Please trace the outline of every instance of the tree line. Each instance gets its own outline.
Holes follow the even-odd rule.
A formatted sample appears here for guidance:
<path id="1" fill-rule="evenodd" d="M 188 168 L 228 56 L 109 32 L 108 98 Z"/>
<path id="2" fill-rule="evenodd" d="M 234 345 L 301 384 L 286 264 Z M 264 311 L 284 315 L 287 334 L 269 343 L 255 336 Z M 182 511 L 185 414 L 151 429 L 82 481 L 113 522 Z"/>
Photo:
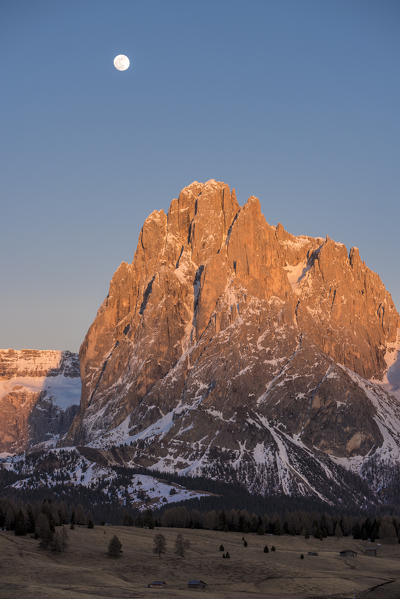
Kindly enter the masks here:
<path id="1" fill-rule="evenodd" d="M 87 528 L 94 528 L 93 518 L 90 512 L 86 512 L 81 505 L 68 505 L 64 502 L 54 502 L 45 500 L 41 503 L 25 504 L 21 502 L 17 503 L 9 499 L 0 498 L 0 529 L 11 531 L 17 536 L 29 535 L 39 540 L 40 547 L 58 552 L 65 551 L 68 541 L 67 524 L 72 530 L 76 524 L 89 526 Z"/>
<path id="2" fill-rule="evenodd" d="M 282 514 L 276 513 L 266 513 L 262 515 L 243 509 L 215 510 L 203 511 L 178 505 L 154 513 L 151 509 L 140 512 L 136 510 L 121 510 L 115 524 L 150 528 L 165 527 L 203 529 L 220 531 L 280 535 L 303 535 L 307 538 L 312 536 L 321 540 L 329 536 L 343 537 L 344 536 L 367 540 L 388 539 L 397 542 L 400 538 L 400 518 L 393 515 L 374 516 L 375 517 L 300 511 L 288 511 Z M 57 549 L 67 543 L 66 527 L 74 528 L 76 524 L 92 528 L 95 524 L 102 525 L 109 521 L 95 518 L 92 511 L 79 504 L 63 501 L 54 501 L 50 499 L 28 503 L 7 498 L 0 498 L 0 529 L 14 531 L 15 535 L 33 535 L 40 539 L 43 547 L 50 547 L 55 544 Z M 60 532 L 59 527 L 64 527 L 64 532 Z"/>
<path id="3" fill-rule="evenodd" d="M 388 515 L 378 517 L 338 515 L 314 512 L 292 511 L 281 514 L 268 513 L 261 515 L 243 510 L 234 509 L 228 510 L 214 510 L 203 512 L 193 509 L 189 509 L 182 505 L 165 509 L 156 519 L 158 525 L 168 527 L 191 528 L 201 528 L 213 530 L 276 535 L 302 535 L 307 538 L 312 536 L 321 540 L 329 536 L 341 537 L 346 536 L 351 536 L 355 539 L 373 540 L 389 538 L 396 541 L 400 539 L 400 518 Z"/>

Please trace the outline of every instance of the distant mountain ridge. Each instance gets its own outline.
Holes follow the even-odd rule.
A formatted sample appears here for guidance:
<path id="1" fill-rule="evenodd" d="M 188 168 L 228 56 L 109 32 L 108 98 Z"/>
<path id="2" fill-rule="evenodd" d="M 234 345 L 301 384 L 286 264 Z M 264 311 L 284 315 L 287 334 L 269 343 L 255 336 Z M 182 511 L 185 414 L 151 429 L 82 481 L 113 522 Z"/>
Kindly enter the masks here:
<path id="1" fill-rule="evenodd" d="M 39 443 L 53 441 L 54 443 L 67 432 L 79 407 L 81 387 L 78 355 L 68 351 L 44 350 L 8 350 L 0 350 L 0 452 L 19 452 Z"/>
<path id="2" fill-rule="evenodd" d="M 377 274 L 369 270 L 354 247 L 348 253 L 344 245 L 327 238 L 290 235 L 281 225 L 271 227 L 262 216 L 258 199 L 253 197 L 241 208 L 227 184 L 212 180 L 189 185 L 172 201 L 168 213 L 154 211 L 144 223 L 132 265 L 123 262 L 113 276 L 107 296 L 85 338 L 80 351 L 82 394 L 80 409 L 64 443 L 99 447 L 128 444 L 132 462 L 145 467 L 240 482 L 255 492 L 312 495 L 333 503 L 346 496 L 362 503 L 365 491 L 356 487 L 368 478 L 371 492 L 384 501 L 391 495 L 400 459 L 400 403 L 389 371 L 398 368 L 400 318 L 391 298 Z"/>

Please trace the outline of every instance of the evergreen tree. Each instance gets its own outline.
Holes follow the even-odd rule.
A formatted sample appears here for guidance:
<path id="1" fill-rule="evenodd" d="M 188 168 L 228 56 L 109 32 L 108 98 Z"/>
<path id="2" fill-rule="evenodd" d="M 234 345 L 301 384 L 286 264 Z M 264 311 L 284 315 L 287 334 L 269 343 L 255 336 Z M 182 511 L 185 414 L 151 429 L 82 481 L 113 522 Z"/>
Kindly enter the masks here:
<path id="1" fill-rule="evenodd" d="M 7 510 L 5 518 L 5 526 L 6 530 L 13 530 L 15 526 L 15 514 L 14 510 L 10 505 Z"/>
<path id="2" fill-rule="evenodd" d="M 184 557 L 186 549 L 190 548 L 190 543 L 189 541 L 184 539 L 182 535 L 182 534 L 179 533 L 176 538 L 175 543 L 175 554 L 181 556 L 179 557 Z"/>
<path id="3" fill-rule="evenodd" d="M 379 524 L 375 518 L 373 522 L 372 522 L 370 534 L 370 539 L 373 543 L 378 536 L 379 532 Z"/>
<path id="4" fill-rule="evenodd" d="M 361 532 L 361 536 L 363 540 L 365 540 L 369 539 L 371 535 L 372 525 L 372 521 L 367 516 L 367 518 L 362 526 Z"/>
<path id="5" fill-rule="evenodd" d="M 215 510 L 211 510 L 206 513 L 204 517 L 204 528 L 211 530 L 216 530 L 217 526 L 217 522 L 218 518 L 217 514 Z"/>
<path id="6" fill-rule="evenodd" d="M 241 529 L 244 533 L 248 533 L 250 529 L 250 515 L 248 511 L 246 510 L 241 510 L 242 524 L 242 529 Z"/>
<path id="7" fill-rule="evenodd" d="M 56 520 L 55 515 L 55 511 L 51 501 L 43 500 L 41 508 L 41 512 L 47 517 L 51 532 L 54 533 L 55 529 Z"/>
<path id="8" fill-rule="evenodd" d="M 150 529 L 154 529 L 154 523 L 153 514 L 151 509 L 146 510 L 146 511 L 144 515 L 144 526 Z"/>
<path id="9" fill-rule="evenodd" d="M 281 526 L 279 518 L 278 518 L 273 522 L 272 529 L 272 534 L 276 535 L 280 535 L 281 533 Z"/>
<path id="10" fill-rule="evenodd" d="M 108 555 L 111 557 L 115 558 L 119 558 L 122 552 L 122 545 L 119 539 L 115 534 L 110 541 L 108 547 Z"/>
<path id="11" fill-rule="evenodd" d="M 379 530 L 379 538 L 389 543 L 393 542 L 397 542 L 397 534 L 396 529 L 394 525 L 393 518 L 387 516 L 381 519 Z"/>
<path id="12" fill-rule="evenodd" d="M 344 536 L 348 536 L 353 533 L 352 532 L 352 525 L 353 527 L 352 521 L 349 517 L 345 516 L 341 518 L 341 526 Z"/>
<path id="13" fill-rule="evenodd" d="M 21 508 L 17 514 L 15 518 L 15 524 L 14 531 L 15 535 L 19 536 L 23 536 L 27 534 L 27 529 L 25 517 L 23 512 Z"/>
<path id="14" fill-rule="evenodd" d="M 339 521 L 337 521 L 335 525 L 334 532 L 334 536 L 338 537 L 336 538 L 341 538 L 343 537 L 343 533 L 341 525 Z"/>
<path id="15" fill-rule="evenodd" d="M 134 524 L 134 520 L 130 514 L 126 513 L 125 513 L 123 517 L 123 525 L 126 526 L 133 526 Z"/>
<path id="16" fill-rule="evenodd" d="M 51 540 L 50 545 L 51 550 L 55 552 L 63 552 L 66 550 L 68 543 L 68 534 L 66 529 L 63 525 L 60 530 L 56 530 Z"/>
<path id="17" fill-rule="evenodd" d="M 316 520 L 313 522 L 312 533 L 314 537 L 314 538 L 322 540 L 323 536 L 322 530 L 321 530 L 319 522 Z"/>
<path id="18" fill-rule="evenodd" d="M 78 525 L 85 525 L 86 523 L 86 516 L 82 505 L 80 504 L 77 505 L 75 512 L 75 520 Z"/>
<path id="19" fill-rule="evenodd" d="M 217 529 L 222 531 L 226 531 L 228 529 L 227 526 L 226 515 L 224 510 L 222 510 L 218 515 L 218 522 Z"/>
<path id="20" fill-rule="evenodd" d="M 361 527 L 358 521 L 353 525 L 352 530 L 353 538 L 356 539 L 360 539 L 361 537 Z"/>
<path id="21" fill-rule="evenodd" d="M 158 534 L 154 536 L 153 547 L 153 553 L 157 554 L 161 559 L 161 554 L 165 553 L 166 551 L 166 540 L 163 534 Z"/>
<path id="22" fill-rule="evenodd" d="M 54 533 L 51 529 L 48 518 L 46 514 L 41 511 L 36 521 L 35 526 L 35 532 L 37 536 L 40 540 L 40 548 L 47 549 L 50 545 L 52 541 Z"/>
<path id="23" fill-rule="evenodd" d="M 32 507 L 31 505 L 28 505 L 27 508 L 26 529 L 27 534 L 33 534 L 35 531 L 35 518 Z"/>
<path id="24" fill-rule="evenodd" d="M 59 504 L 58 508 L 59 520 L 59 524 L 62 525 L 66 524 L 68 519 L 68 510 L 66 505 L 64 501 Z"/>

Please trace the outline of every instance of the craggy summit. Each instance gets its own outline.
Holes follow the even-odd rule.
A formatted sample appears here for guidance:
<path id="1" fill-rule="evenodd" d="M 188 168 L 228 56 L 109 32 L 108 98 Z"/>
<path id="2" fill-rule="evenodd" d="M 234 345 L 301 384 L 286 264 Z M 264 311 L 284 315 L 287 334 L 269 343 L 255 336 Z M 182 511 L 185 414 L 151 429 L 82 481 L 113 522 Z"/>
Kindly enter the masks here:
<path id="1" fill-rule="evenodd" d="M 387 381 L 388 364 L 397 358 L 399 317 L 391 298 L 377 274 L 368 269 L 355 247 L 348 253 L 344 245 L 327 238 L 290 235 L 281 225 L 269 226 L 261 212 L 258 199 L 252 196 L 242 208 L 227 184 L 212 180 L 187 186 L 171 203 L 167 214 L 155 210 L 144 223 L 132 265 L 123 262 L 113 276 L 107 295 L 80 349 L 82 385 L 81 408 L 68 435 L 68 442 L 98 446 L 129 443 L 133 461 L 145 466 L 239 481 L 254 490 L 310 493 L 335 500 L 335 486 L 352 488 L 352 483 L 343 478 L 343 469 L 366 476 L 378 462 L 387 467 L 400 456 L 400 406 Z"/>

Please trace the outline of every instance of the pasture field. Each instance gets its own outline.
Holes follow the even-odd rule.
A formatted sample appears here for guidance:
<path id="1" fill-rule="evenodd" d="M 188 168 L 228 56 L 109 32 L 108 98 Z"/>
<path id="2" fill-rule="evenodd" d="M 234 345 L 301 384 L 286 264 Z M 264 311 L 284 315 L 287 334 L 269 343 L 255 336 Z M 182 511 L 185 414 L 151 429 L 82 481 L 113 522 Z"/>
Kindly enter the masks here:
<path id="1" fill-rule="evenodd" d="M 165 528 L 152 530 L 128 527 L 96 526 L 93 530 L 78 526 L 73 530 L 68 529 L 69 543 L 66 553 L 52 553 L 39 548 L 38 541 L 28 537 L 16 537 L 10 532 L 0 532 L 0 599 L 66 599 L 178 597 L 183 599 L 202 596 L 206 599 L 268 598 L 315 599 L 329 598 L 342 599 L 400 599 L 400 545 L 380 545 L 377 558 L 362 554 L 371 543 L 345 538 L 327 538 L 322 541 L 301 537 L 246 534 L 247 547 L 243 546 L 241 533 Z M 122 543 L 123 554 L 117 560 L 106 555 L 109 541 L 115 533 Z M 174 554 L 175 539 L 179 532 L 192 544 L 183 559 Z M 160 558 L 153 554 L 153 537 L 161 532 L 167 540 L 167 553 Z M 191 590 L 186 587 L 189 579 L 202 579 L 209 586 L 204 590 Z M 338 551 L 350 548 L 358 552 L 357 558 L 341 558 Z M 167 587 L 163 589 L 146 588 L 152 580 L 166 580 Z M 230 554 L 231 559 L 223 559 L 219 547 L 221 543 Z M 276 546 L 276 552 L 263 553 L 264 545 Z M 308 556 L 309 551 L 318 552 L 318 556 Z M 305 559 L 299 559 L 302 552 Z"/>

